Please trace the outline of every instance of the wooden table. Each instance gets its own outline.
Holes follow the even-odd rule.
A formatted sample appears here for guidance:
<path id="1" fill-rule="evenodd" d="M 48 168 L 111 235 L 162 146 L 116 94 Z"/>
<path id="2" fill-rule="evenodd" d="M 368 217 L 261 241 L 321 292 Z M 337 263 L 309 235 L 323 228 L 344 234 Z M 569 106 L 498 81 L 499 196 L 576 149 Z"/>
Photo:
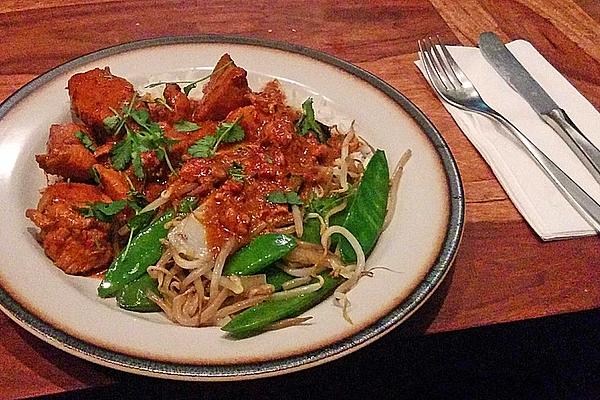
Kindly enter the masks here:
<path id="1" fill-rule="evenodd" d="M 480 32 L 490 30 L 497 32 L 504 41 L 521 38 L 529 41 L 599 109 L 600 101 L 600 3 L 593 0 L 436 0 L 306 1 L 201 1 L 85 0 L 3 0 L 0 5 L 0 55 L 0 98 L 4 99 L 24 84 L 52 67 L 89 52 L 128 41 L 161 36 L 215 33 L 240 35 L 291 42 L 324 51 L 362 67 L 393 85 L 425 112 L 446 139 L 457 160 L 464 183 L 467 205 L 463 240 L 451 275 L 438 294 L 400 330 L 407 335 L 431 334 L 592 309 L 600 306 L 600 246 L 596 237 L 543 243 L 522 219 L 486 164 L 435 97 L 414 65 L 417 39 L 436 33 L 449 44 L 474 45 Z M 62 353 L 19 328 L 4 315 L 0 315 L 0 398 L 56 393 L 113 384 L 132 379 L 130 375 L 111 371 Z M 362 353 L 376 351 L 368 346 Z"/>

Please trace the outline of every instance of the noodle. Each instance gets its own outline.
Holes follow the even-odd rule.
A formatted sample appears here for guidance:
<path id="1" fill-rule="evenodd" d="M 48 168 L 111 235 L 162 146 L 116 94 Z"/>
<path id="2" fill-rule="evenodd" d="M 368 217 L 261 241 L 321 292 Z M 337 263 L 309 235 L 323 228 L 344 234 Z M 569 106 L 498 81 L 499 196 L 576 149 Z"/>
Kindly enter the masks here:
<path id="1" fill-rule="evenodd" d="M 324 282 L 324 278 L 317 274 L 316 278 L 320 281 L 315 283 L 302 286 L 294 288 L 295 289 L 286 290 L 279 292 L 273 293 L 271 297 L 274 300 L 281 300 L 286 299 L 300 295 L 314 292 L 318 290 L 323 286 Z"/>
<path id="2" fill-rule="evenodd" d="M 160 195 L 157 199 L 150 203 L 142 209 L 139 213 L 140 214 L 150 211 L 152 211 L 167 203 L 169 200 L 172 193 L 172 190 L 170 186 L 167 190 L 162 191 Z"/>
<path id="3" fill-rule="evenodd" d="M 209 303 L 200 316 L 200 324 L 208 324 L 212 322 L 215 318 L 217 312 L 219 308 L 231 293 L 228 288 L 224 288 L 215 296 L 213 300 L 209 300 Z"/>
<path id="4" fill-rule="evenodd" d="M 395 213 L 398 190 L 400 180 L 402 175 L 403 169 L 406 164 L 411 157 L 412 152 L 409 148 L 403 154 L 398 162 L 393 174 L 392 175 L 388 199 L 388 204 L 387 211 L 384 222 L 383 226 L 382 231 L 385 231 L 391 222 Z"/>
<path id="5" fill-rule="evenodd" d="M 182 290 L 184 290 L 191 284 L 201 277 L 202 275 L 210 270 L 211 265 L 207 264 L 204 268 L 200 268 L 192 270 L 185 278 L 182 282 L 181 285 Z"/>
<path id="6" fill-rule="evenodd" d="M 217 294 L 221 275 L 226 260 L 232 250 L 236 244 L 236 239 L 228 239 L 223 246 L 216 259 L 215 264 L 213 268 L 211 278 L 209 296 L 209 302 L 212 301 Z"/>
<path id="7" fill-rule="evenodd" d="M 308 284 L 312 279 L 312 277 L 308 276 L 304 277 L 303 277 L 292 279 L 283 283 L 282 285 L 282 289 L 285 290 L 289 290 L 302 285 Z"/>
<path id="8" fill-rule="evenodd" d="M 345 199 L 342 203 L 337 206 L 333 207 L 325 216 L 323 219 L 324 225 L 324 229 L 327 229 L 329 226 L 329 221 L 330 217 L 345 209 L 347 205 L 347 201 Z"/>
<path id="9" fill-rule="evenodd" d="M 312 319 L 311 315 L 306 317 L 301 317 L 289 318 L 278 321 L 268 326 L 265 330 L 276 330 L 292 326 L 296 326 L 301 324 L 311 319 Z"/>
<path id="10" fill-rule="evenodd" d="M 295 230 L 297 237 L 302 237 L 303 233 L 303 226 L 302 215 L 300 209 L 297 205 L 292 205 L 292 213 L 294 221 Z"/>
<path id="11" fill-rule="evenodd" d="M 347 160 L 349 152 L 349 146 L 350 142 L 354 137 L 355 135 L 353 127 L 353 123 L 350 130 L 346 135 L 343 141 L 341 149 L 340 162 L 339 176 L 340 184 L 341 188 L 333 192 L 343 192 L 347 191 L 349 187 L 347 179 L 348 166 L 347 165 Z"/>
<path id="12" fill-rule="evenodd" d="M 292 276 L 297 277 L 304 277 L 311 276 L 317 273 L 315 267 L 301 268 L 294 268 L 287 265 L 283 267 L 283 271 Z"/>
<path id="13" fill-rule="evenodd" d="M 262 296 L 257 296 L 239 301 L 231 305 L 221 308 L 216 314 L 216 319 L 219 320 L 231 314 L 236 313 L 242 310 L 259 304 L 265 300 L 270 296 L 264 295 Z"/>

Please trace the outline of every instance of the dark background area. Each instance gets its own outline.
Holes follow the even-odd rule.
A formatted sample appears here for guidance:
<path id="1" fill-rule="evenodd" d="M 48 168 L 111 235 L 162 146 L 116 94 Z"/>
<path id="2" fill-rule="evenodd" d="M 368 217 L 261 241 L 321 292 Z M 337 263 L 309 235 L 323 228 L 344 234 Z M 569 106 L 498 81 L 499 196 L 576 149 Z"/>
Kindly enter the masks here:
<path id="1" fill-rule="evenodd" d="M 334 399 L 354 398 L 373 399 L 379 398 L 508 399 L 600 399 L 600 309 L 584 312 L 447 333 L 412 337 L 406 336 L 406 329 L 398 328 L 374 343 L 345 357 L 311 369 L 277 377 L 238 382 L 178 382 L 142 377 L 115 372 L 121 383 L 99 389 L 79 391 L 50 398 L 72 399 L 85 398 L 113 399 L 117 398 L 228 399 L 246 398 L 251 399 L 323 398 Z"/>

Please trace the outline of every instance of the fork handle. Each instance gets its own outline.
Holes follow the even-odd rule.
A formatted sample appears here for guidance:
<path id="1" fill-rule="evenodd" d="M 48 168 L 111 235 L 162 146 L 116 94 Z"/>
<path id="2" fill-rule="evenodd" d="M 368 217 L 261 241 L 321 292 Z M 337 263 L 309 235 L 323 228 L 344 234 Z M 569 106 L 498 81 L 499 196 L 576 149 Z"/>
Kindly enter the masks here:
<path id="1" fill-rule="evenodd" d="M 600 233 L 600 205 L 584 190 L 563 171 L 535 145 L 517 128 L 508 120 L 495 111 L 488 114 L 509 129 L 512 134 L 517 138 L 540 167 L 569 202 L 596 231 Z"/>
<path id="2" fill-rule="evenodd" d="M 598 182 L 600 182 L 600 151 L 578 128 L 569 117 L 564 110 L 557 108 L 546 114 L 542 114 L 541 117 L 547 124 L 553 128 L 571 149 L 583 163 Z"/>

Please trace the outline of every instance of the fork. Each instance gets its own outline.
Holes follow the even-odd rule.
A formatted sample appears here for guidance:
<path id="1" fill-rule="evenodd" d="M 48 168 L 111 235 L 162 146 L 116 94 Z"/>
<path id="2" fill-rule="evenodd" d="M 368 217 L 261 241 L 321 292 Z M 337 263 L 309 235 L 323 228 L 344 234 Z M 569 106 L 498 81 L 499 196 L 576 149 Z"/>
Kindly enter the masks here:
<path id="1" fill-rule="evenodd" d="M 568 201 L 596 231 L 600 233 L 600 205 L 536 146 L 516 127 L 508 120 L 488 105 L 482 98 L 472 83 L 455 61 L 444 44 L 437 38 L 437 45 L 429 38 L 418 41 L 419 49 L 419 57 L 423 64 L 427 76 L 431 85 L 440 98 L 461 109 L 483 115 L 502 124 L 511 135 L 520 143 L 522 147 L 543 171 Z"/>

